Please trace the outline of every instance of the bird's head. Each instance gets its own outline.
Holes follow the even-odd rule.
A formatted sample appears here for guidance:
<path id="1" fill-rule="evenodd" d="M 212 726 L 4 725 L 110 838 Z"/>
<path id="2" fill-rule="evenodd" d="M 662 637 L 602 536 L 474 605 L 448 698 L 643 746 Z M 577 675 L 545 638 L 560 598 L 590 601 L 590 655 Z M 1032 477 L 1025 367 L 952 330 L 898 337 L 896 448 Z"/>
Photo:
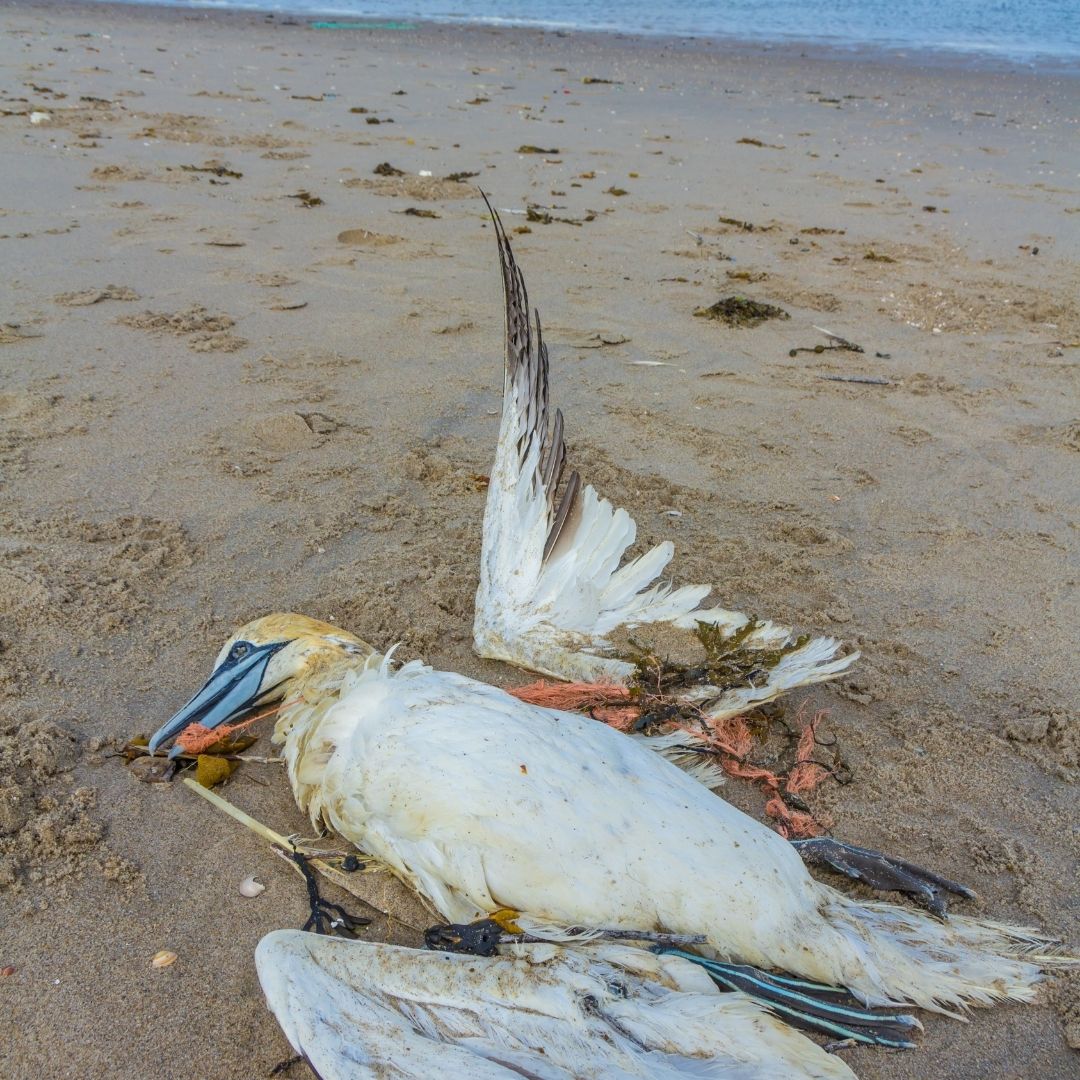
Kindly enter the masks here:
<path id="1" fill-rule="evenodd" d="M 211 730 L 228 721 L 234 721 L 252 709 L 270 704 L 285 697 L 291 684 L 321 667 L 349 656 L 367 657 L 375 652 L 367 643 L 336 626 L 300 615 L 278 613 L 255 620 L 238 629 L 226 642 L 219 653 L 212 674 L 200 690 L 166 723 L 155 732 L 148 743 L 151 752 L 195 722 Z M 180 746 L 174 746 L 170 756 L 180 752 Z"/>

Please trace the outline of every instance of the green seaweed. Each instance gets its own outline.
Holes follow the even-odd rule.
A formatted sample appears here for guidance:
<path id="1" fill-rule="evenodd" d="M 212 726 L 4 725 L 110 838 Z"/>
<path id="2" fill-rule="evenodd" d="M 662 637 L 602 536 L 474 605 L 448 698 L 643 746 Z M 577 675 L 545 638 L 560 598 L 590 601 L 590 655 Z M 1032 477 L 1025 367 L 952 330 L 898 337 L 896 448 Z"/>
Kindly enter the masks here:
<path id="1" fill-rule="evenodd" d="M 760 139 L 753 137 L 742 137 L 735 141 L 739 144 L 748 145 L 761 148 L 782 149 L 786 149 L 783 145 L 767 143 Z"/>
<path id="2" fill-rule="evenodd" d="M 727 216 L 720 216 L 717 221 L 721 224 L 738 229 L 745 232 L 765 232 L 772 231 L 777 227 L 773 224 L 765 225 L 758 225 L 749 221 Z"/>
<path id="3" fill-rule="evenodd" d="M 238 171 L 229 169 L 226 165 L 210 162 L 202 166 L 188 165 L 179 165 L 182 171 L 198 173 L 203 172 L 210 173 L 217 177 L 228 177 L 237 179 L 242 178 L 243 174 Z"/>
<path id="4" fill-rule="evenodd" d="M 800 635 L 772 648 L 759 648 L 747 644 L 765 624 L 757 618 L 751 618 L 742 627 L 730 632 L 720 626 L 699 622 L 695 634 L 702 647 L 703 659 L 695 663 L 682 663 L 659 655 L 650 647 L 632 639 L 629 643 L 627 659 L 634 664 L 635 672 L 630 684 L 632 697 L 641 707 L 640 729 L 646 730 L 670 723 L 698 722 L 702 703 L 690 703 L 683 700 L 687 692 L 702 686 L 714 687 L 717 697 L 729 690 L 760 685 L 767 680 L 768 672 L 777 666 L 784 657 L 801 648 L 810 640 L 809 635 Z"/>
<path id="5" fill-rule="evenodd" d="M 698 317 L 713 319 L 734 327 L 755 327 L 768 320 L 775 319 L 790 319 L 789 314 L 781 308 L 767 303 L 736 295 L 722 298 L 710 306 L 696 309 L 693 314 Z"/>
<path id="6" fill-rule="evenodd" d="M 547 225 L 557 222 L 578 226 L 594 220 L 596 215 L 589 210 L 582 219 L 555 216 L 542 207 L 536 204 L 529 204 L 526 210 L 526 221 L 531 223 Z"/>

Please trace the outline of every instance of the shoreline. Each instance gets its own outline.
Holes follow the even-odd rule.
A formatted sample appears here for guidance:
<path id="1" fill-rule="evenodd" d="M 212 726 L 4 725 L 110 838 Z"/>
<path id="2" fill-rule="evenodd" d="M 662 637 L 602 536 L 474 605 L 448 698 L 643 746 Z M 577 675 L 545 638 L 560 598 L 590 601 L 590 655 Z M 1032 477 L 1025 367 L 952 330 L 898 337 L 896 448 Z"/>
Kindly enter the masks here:
<path id="1" fill-rule="evenodd" d="M 438 36 L 447 32 L 463 35 L 505 33 L 545 39 L 570 39 L 599 46 L 614 45 L 636 50 L 723 58 L 774 57 L 781 60 L 852 64 L 873 64 L 904 70 L 1026 75 L 1031 77 L 1080 81 L 1080 57 L 1035 53 L 1025 57 L 1008 55 L 989 49 L 922 46 L 876 42 L 831 42 L 823 40 L 777 39 L 705 34 L 669 34 L 664 32 L 626 31 L 613 28 L 562 27 L 553 25 L 496 20 L 437 19 L 401 17 L 410 30 L 386 30 L 384 17 L 358 16 L 330 9 L 324 12 L 248 7 L 190 7 L 123 0 L 88 0 L 87 4 L 53 3 L 48 0 L 18 0 L 10 5 L 10 10 L 85 11 L 92 8 L 145 12 L 151 19 L 181 18 L 207 21 L 222 20 L 273 23 L 284 28 L 312 30 L 311 22 L 342 21 L 371 24 L 372 30 L 314 31 L 321 33 L 414 33 Z"/>

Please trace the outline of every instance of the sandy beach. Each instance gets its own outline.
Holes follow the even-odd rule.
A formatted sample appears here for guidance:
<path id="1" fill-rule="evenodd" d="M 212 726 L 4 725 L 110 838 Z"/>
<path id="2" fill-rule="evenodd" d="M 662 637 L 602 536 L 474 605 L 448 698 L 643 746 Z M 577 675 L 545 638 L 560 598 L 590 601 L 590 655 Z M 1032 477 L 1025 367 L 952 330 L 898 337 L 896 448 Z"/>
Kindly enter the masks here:
<path id="1" fill-rule="evenodd" d="M 676 581 L 715 581 L 718 602 L 851 641 L 864 658 L 842 682 L 798 694 L 789 706 L 821 711 L 852 782 L 821 786 L 811 803 L 838 836 L 933 866 L 979 891 L 954 909 L 1045 928 L 1078 946 L 1076 809 L 1080 727 L 1077 474 L 1080 470 L 1080 78 L 995 64 L 688 42 L 508 29 L 312 30 L 305 20 L 139 8 L 8 5 L 0 13 L 0 251 L 6 284 L 0 316 L 0 1008 L 0 1074 L 15 1078 L 263 1078 L 292 1052 L 263 1002 L 251 955 L 262 934 L 306 919 L 304 884 L 267 846 L 176 784 L 142 784 L 116 752 L 131 736 L 152 731 L 202 683 L 221 643 L 242 621 L 279 609 L 336 621 L 379 645 L 506 686 L 529 678 L 470 652 L 483 504 L 501 394 L 502 310 L 494 242 L 476 184 L 501 208 L 552 348 L 553 388 L 582 476 L 636 516 L 641 546 L 674 539 Z M 917 1052 L 844 1052 L 863 1079 L 1074 1077 L 1080 1040 L 1080 977 L 1050 979 L 1039 1005 L 976 1011 L 967 1025 L 930 1015 Z M 309 834 L 278 767 L 245 764 L 222 793 L 282 833 Z M 414 943 L 429 919 L 402 885 L 372 877 L 373 938 Z M 747 328 L 694 315 L 731 295 L 771 303 L 787 315 Z M 725 796 L 760 817 L 761 794 L 732 779 Z M 268 887 L 251 900 L 237 886 L 252 873 Z M 179 954 L 171 968 L 150 968 L 162 948 Z M 819 327 L 863 348 L 835 350 Z"/>

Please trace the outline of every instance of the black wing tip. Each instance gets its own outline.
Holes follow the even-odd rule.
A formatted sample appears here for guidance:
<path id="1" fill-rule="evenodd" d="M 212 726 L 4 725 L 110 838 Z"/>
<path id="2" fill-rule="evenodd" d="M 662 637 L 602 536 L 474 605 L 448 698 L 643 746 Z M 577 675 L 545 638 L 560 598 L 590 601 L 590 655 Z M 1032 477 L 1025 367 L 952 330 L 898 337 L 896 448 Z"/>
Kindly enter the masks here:
<path id="1" fill-rule="evenodd" d="M 910 1037 L 911 1030 L 921 1028 L 919 1021 L 911 1014 L 876 1012 L 862 1005 L 841 987 L 826 987 L 791 977 L 777 976 L 751 966 L 712 961 L 681 949 L 661 949 L 662 953 L 673 953 L 705 968 L 716 983 L 724 989 L 741 991 L 773 1011 L 790 1024 L 860 1043 L 896 1049 L 913 1049 L 916 1045 Z"/>
<path id="2" fill-rule="evenodd" d="M 553 518 L 545 544 L 542 560 L 547 563 L 578 507 L 581 488 L 580 474 L 576 471 L 572 471 L 569 477 L 561 500 L 557 508 L 554 512 Z"/>
<path id="3" fill-rule="evenodd" d="M 510 253 L 510 261 L 513 262 L 512 253 L 510 249 L 509 239 L 504 225 L 498 212 L 493 205 L 487 193 L 477 185 L 478 191 L 486 206 L 496 232 L 501 253 L 503 249 Z"/>
<path id="4" fill-rule="evenodd" d="M 505 226 L 486 192 L 477 185 L 491 218 L 496 234 L 503 278 L 508 335 L 518 313 L 524 340 L 507 349 L 508 374 L 514 378 L 520 362 L 531 356 L 532 385 L 529 389 L 531 399 L 539 405 L 536 414 L 542 428 L 538 433 L 541 441 L 540 474 L 548 493 L 550 524 L 543 554 L 544 561 L 548 559 L 578 507 L 581 489 L 580 477 L 577 472 L 571 472 L 560 502 L 555 506 L 555 491 L 562 477 L 567 457 L 562 438 L 563 420 L 561 412 L 556 410 L 556 432 L 549 432 L 547 407 L 549 367 L 547 346 L 543 339 L 540 314 L 537 309 L 530 310 L 527 290 L 522 273 L 516 262 Z M 526 357 L 518 354 L 523 347 Z"/>

